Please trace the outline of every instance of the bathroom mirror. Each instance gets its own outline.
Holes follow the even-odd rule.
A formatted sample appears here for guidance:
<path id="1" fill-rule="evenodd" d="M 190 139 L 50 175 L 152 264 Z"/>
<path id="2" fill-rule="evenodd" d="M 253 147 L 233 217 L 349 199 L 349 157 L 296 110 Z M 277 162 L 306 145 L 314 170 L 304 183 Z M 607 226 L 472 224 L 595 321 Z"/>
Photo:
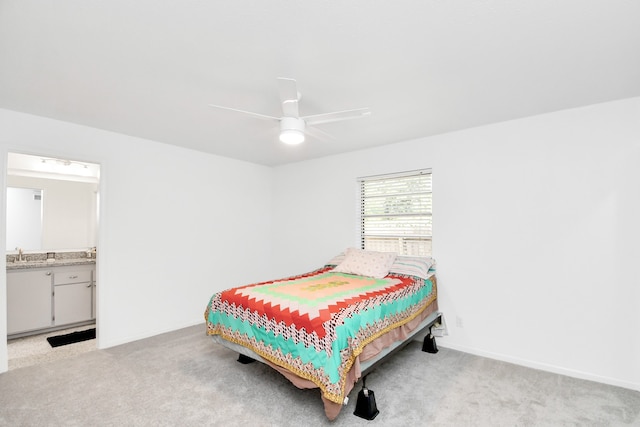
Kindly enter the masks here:
<path id="1" fill-rule="evenodd" d="M 7 241 L 7 250 L 14 250 L 18 247 L 36 250 L 42 249 L 42 197 L 43 191 L 39 189 L 7 187 L 7 233 L 6 237 Z"/>
<path id="2" fill-rule="evenodd" d="M 7 176 L 7 239 L 6 250 L 12 254 L 18 246 L 26 252 L 31 251 L 53 252 L 64 250 L 81 250 L 96 246 L 97 241 L 99 165 L 21 154 L 9 153 Z M 39 201 L 33 200 L 37 198 L 39 192 Z"/>

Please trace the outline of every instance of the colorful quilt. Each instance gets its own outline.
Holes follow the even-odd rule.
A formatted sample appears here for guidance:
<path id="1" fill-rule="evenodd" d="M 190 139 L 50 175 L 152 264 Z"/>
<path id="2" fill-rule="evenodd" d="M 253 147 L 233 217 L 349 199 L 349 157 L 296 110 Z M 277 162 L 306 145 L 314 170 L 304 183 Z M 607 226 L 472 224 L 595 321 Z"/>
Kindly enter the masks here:
<path id="1" fill-rule="evenodd" d="M 420 314 L 436 297 L 435 276 L 425 279 L 417 277 L 391 274 L 382 279 L 331 272 L 331 265 L 303 275 L 280 280 L 249 285 L 226 290 L 213 295 L 205 312 L 208 334 L 221 336 L 227 340 L 247 347 L 268 361 L 287 369 L 317 385 L 328 400 L 339 403 L 344 401 L 346 375 L 364 346 L 390 330 L 408 322 Z"/>

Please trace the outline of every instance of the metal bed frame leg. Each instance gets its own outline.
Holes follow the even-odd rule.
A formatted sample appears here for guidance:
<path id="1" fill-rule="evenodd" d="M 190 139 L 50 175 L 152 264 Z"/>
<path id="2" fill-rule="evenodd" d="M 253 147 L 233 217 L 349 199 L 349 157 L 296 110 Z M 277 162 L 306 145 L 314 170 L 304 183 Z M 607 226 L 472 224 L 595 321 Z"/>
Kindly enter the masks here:
<path id="1" fill-rule="evenodd" d="M 423 341 L 422 351 L 424 352 L 431 353 L 437 353 L 438 349 L 436 343 L 435 337 L 432 332 L 431 327 L 429 329 L 429 334 L 426 335 Z"/>
<path id="2" fill-rule="evenodd" d="M 256 360 L 250 357 L 240 353 L 238 358 L 237 361 L 238 362 L 242 364 L 247 364 L 255 362 Z"/>

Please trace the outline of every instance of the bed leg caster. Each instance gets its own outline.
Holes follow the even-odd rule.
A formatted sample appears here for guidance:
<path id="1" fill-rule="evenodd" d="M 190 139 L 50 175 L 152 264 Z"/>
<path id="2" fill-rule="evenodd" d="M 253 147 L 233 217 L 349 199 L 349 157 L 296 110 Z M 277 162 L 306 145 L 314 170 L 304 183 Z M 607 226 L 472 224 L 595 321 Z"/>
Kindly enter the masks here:
<path id="1" fill-rule="evenodd" d="M 255 362 L 255 359 L 254 359 L 243 354 L 239 354 L 237 361 L 238 362 L 242 364 L 247 364 Z"/>
<path id="2" fill-rule="evenodd" d="M 353 415 L 369 420 L 373 420 L 379 413 L 379 409 L 378 411 L 375 400 L 374 392 L 366 388 L 365 383 L 366 375 L 363 379 L 363 385 L 361 390 L 359 391 L 356 404 L 356 408 Z"/>
<path id="3" fill-rule="evenodd" d="M 436 343 L 435 336 L 431 333 L 429 333 L 424 339 L 423 344 L 422 351 L 430 353 L 437 353 L 438 349 Z"/>

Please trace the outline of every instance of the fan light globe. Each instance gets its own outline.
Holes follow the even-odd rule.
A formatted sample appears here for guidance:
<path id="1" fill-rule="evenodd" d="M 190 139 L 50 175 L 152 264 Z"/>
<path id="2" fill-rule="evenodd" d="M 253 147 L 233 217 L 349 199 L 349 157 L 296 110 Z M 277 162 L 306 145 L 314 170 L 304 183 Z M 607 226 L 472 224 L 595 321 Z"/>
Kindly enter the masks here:
<path id="1" fill-rule="evenodd" d="M 304 129 L 305 131 L 305 122 L 301 118 L 295 117 L 283 117 L 280 121 L 280 142 L 290 145 L 296 145 L 304 142 L 305 138 Z"/>
<path id="2" fill-rule="evenodd" d="M 288 129 L 286 130 L 282 130 L 279 137 L 281 142 L 290 145 L 296 145 L 304 142 L 305 138 L 304 133 L 298 130 L 294 129 Z"/>

